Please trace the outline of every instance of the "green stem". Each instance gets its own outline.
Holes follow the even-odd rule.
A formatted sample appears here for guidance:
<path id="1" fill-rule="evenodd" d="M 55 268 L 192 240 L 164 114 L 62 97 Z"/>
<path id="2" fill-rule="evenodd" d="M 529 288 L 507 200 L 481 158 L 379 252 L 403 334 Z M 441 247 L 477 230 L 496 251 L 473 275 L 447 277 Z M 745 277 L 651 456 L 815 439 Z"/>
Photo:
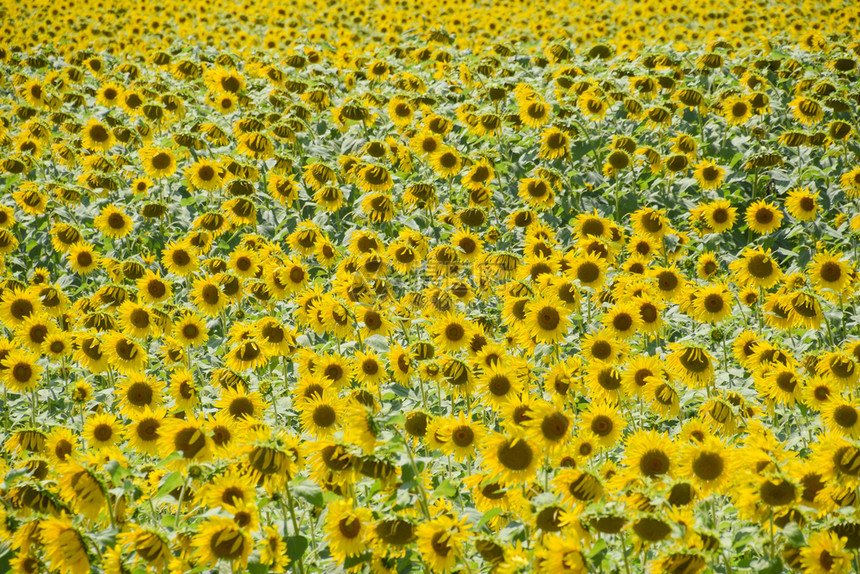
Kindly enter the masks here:
<path id="1" fill-rule="evenodd" d="M 178 529 L 180 524 L 181 518 L 181 513 L 189 480 L 187 477 L 184 482 L 181 490 L 174 522 L 174 529 Z"/>

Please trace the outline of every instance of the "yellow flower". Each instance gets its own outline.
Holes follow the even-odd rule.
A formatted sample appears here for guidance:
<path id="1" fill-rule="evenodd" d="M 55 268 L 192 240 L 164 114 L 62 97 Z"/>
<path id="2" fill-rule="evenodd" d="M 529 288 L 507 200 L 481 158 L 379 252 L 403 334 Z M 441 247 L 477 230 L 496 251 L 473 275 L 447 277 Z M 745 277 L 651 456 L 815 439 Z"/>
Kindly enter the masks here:
<path id="1" fill-rule="evenodd" d="M 331 503 L 327 508 L 327 515 L 323 529 L 326 535 L 330 551 L 335 560 L 341 564 L 348 558 L 360 555 L 367 550 L 374 538 L 373 515 L 369 508 L 354 508 L 351 501 L 339 500 Z"/>
<path id="2" fill-rule="evenodd" d="M 783 216 L 782 212 L 772 203 L 763 200 L 759 200 L 748 207 L 745 213 L 745 219 L 748 226 L 752 231 L 758 234 L 763 235 L 771 233 L 780 227 Z"/>
<path id="3" fill-rule="evenodd" d="M 142 166 L 147 176 L 154 178 L 166 178 L 172 175 L 177 169 L 177 161 L 172 151 L 165 148 L 151 147 L 147 147 L 141 149 L 138 153 Z"/>

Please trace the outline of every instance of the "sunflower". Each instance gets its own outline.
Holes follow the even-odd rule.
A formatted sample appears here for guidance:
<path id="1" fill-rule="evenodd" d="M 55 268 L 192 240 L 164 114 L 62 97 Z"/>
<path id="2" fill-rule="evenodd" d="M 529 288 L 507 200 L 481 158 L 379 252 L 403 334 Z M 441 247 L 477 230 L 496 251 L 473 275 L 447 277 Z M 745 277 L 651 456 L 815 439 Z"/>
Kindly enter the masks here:
<path id="1" fill-rule="evenodd" d="M 722 106 L 722 115 L 730 126 L 735 126 L 744 124 L 752 115 L 753 107 L 746 97 L 739 96 L 730 96 L 723 101 Z"/>
<path id="2" fill-rule="evenodd" d="M 860 434 L 860 404 L 855 400 L 846 399 L 842 397 L 834 397 L 821 407 L 821 415 L 823 420 L 831 431 L 838 435 L 850 437 L 856 439 Z"/>
<path id="3" fill-rule="evenodd" d="M 491 407 L 501 407 L 512 397 L 519 395 L 523 386 L 523 379 L 517 370 L 513 370 L 500 363 L 496 363 L 482 369 L 477 378 L 477 387 L 483 398 Z"/>
<path id="4" fill-rule="evenodd" d="M 610 448 L 617 442 L 627 424 L 616 408 L 612 407 L 608 402 L 604 401 L 590 404 L 587 412 L 583 414 L 580 424 L 582 428 L 591 433 L 596 437 L 597 444 L 603 447 Z"/>
<path id="5" fill-rule="evenodd" d="M 582 113 L 591 121 L 599 121 L 603 119 L 609 107 L 605 100 L 599 96 L 593 89 L 589 89 L 582 94 L 578 100 L 578 104 Z"/>
<path id="6" fill-rule="evenodd" d="M 196 271 L 199 265 L 197 250 L 184 242 L 178 242 L 172 241 L 165 246 L 162 252 L 161 262 L 169 272 L 182 276 L 190 276 Z"/>
<path id="7" fill-rule="evenodd" d="M 117 534 L 117 543 L 124 547 L 131 547 L 140 559 L 141 558 L 153 569 L 162 571 L 173 556 L 170 547 L 159 533 L 145 529 L 135 524 L 130 524 L 130 530 Z"/>
<path id="8" fill-rule="evenodd" d="M 647 431 L 639 430 L 628 437 L 625 447 L 625 462 L 630 472 L 635 476 L 651 479 L 660 479 L 671 476 L 675 473 L 677 465 L 676 447 L 670 439 L 665 435 L 652 430 Z"/>
<path id="9" fill-rule="evenodd" d="M 205 159 L 199 159 L 185 170 L 185 176 L 193 189 L 201 189 L 207 191 L 214 191 L 220 189 L 224 181 L 224 171 L 217 161 Z"/>
<path id="10" fill-rule="evenodd" d="M 541 297 L 526 304 L 525 311 L 525 321 L 530 334 L 538 343 L 545 343 L 552 344 L 561 342 L 564 338 L 570 325 L 570 311 L 560 300 L 547 297 Z"/>
<path id="11" fill-rule="evenodd" d="M 228 297 L 220 290 L 219 285 L 213 278 L 200 278 L 194 281 L 190 295 L 193 302 L 198 309 L 203 313 L 209 316 L 216 317 L 223 311 L 228 302 Z"/>
<path id="12" fill-rule="evenodd" d="M 725 174 L 725 170 L 714 162 L 710 160 L 704 160 L 694 165 L 694 177 L 697 181 L 703 190 L 718 189 L 722 184 Z"/>
<path id="13" fill-rule="evenodd" d="M 652 278 L 656 280 L 657 292 L 663 300 L 676 302 L 685 292 L 686 282 L 683 275 L 673 266 L 671 267 L 662 267 L 652 268 L 649 273 Z"/>
<path id="14" fill-rule="evenodd" d="M 37 362 L 38 357 L 25 350 L 15 349 L 8 352 L 0 364 L 2 367 L 2 376 L 3 382 L 6 387 L 14 392 L 23 393 L 29 391 L 34 391 L 39 385 L 43 369 Z"/>
<path id="15" fill-rule="evenodd" d="M 721 492 L 728 486 L 733 478 L 737 460 L 719 439 L 710 435 L 705 437 L 703 441 L 696 443 L 691 443 L 683 447 L 679 460 L 681 461 L 679 472 L 690 479 L 696 487 L 704 493 Z"/>
<path id="16" fill-rule="evenodd" d="M 860 196 L 860 165 L 851 170 L 840 177 L 840 186 L 847 196 L 853 198 Z"/>
<path id="17" fill-rule="evenodd" d="M 121 434 L 121 430 L 118 419 L 113 415 L 109 413 L 96 414 L 88 418 L 83 427 L 82 437 L 86 440 L 88 445 L 94 448 L 99 449 L 112 446 L 117 443 Z"/>
<path id="18" fill-rule="evenodd" d="M 137 338 L 145 338 L 151 333 L 156 336 L 160 331 L 160 326 L 152 309 L 146 305 L 135 303 L 130 300 L 126 300 L 119 307 L 117 311 L 120 326 L 122 330 Z"/>
<path id="19" fill-rule="evenodd" d="M 372 335 L 376 335 L 387 336 L 394 325 L 390 320 L 387 313 L 382 309 L 372 306 L 362 306 L 355 307 L 355 320 L 361 331 L 361 335 L 364 339 Z"/>
<path id="20" fill-rule="evenodd" d="M 474 328 L 468 322 L 454 313 L 450 313 L 435 321 L 432 329 L 434 333 L 434 343 L 437 348 L 444 352 L 455 352 L 465 347 L 468 343 Z"/>
<path id="21" fill-rule="evenodd" d="M 693 311 L 696 317 L 699 321 L 711 323 L 717 323 L 726 319 L 731 315 L 732 309 L 732 296 L 729 287 L 724 283 L 713 283 L 697 290 Z"/>
<path id="22" fill-rule="evenodd" d="M 228 352 L 225 361 L 228 367 L 236 371 L 242 371 L 248 369 L 256 369 L 267 364 L 270 357 L 265 351 L 262 345 L 252 338 L 246 340 L 233 345 Z"/>
<path id="23" fill-rule="evenodd" d="M 468 537 L 468 527 L 465 516 L 458 520 L 451 515 L 442 515 L 431 520 L 420 523 L 416 530 L 418 550 L 424 563 L 434 572 L 447 572 L 454 567 L 463 556 L 463 545 Z"/>
<path id="24" fill-rule="evenodd" d="M 58 484 L 63 497 L 70 501 L 75 510 L 93 520 L 97 519 L 99 514 L 106 504 L 105 487 L 94 472 L 88 468 L 76 462 L 70 461 L 59 464 L 57 471 L 60 478 Z"/>
<path id="25" fill-rule="evenodd" d="M 38 314 L 31 314 L 15 331 L 14 342 L 20 346 L 28 349 L 34 353 L 40 353 L 43 344 L 47 337 L 56 333 L 58 327 L 46 314 L 40 313 Z"/>
<path id="26" fill-rule="evenodd" d="M 739 258 L 729 264 L 729 269 L 736 274 L 736 282 L 742 284 L 765 289 L 772 287 L 781 279 L 783 273 L 777 261 L 773 259 L 770 249 L 765 250 L 761 247 L 746 247 Z"/>
<path id="27" fill-rule="evenodd" d="M 592 214 L 584 213 L 577 215 L 573 224 L 580 238 L 586 238 L 611 239 L 611 230 L 610 221 L 603 217 L 599 216 L 595 209 Z"/>
<path id="28" fill-rule="evenodd" d="M 814 193 L 808 188 L 795 188 L 789 191 L 785 203 L 786 208 L 791 216 L 801 221 L 814 221 L 820 208 L 817 202 L 818 192 Z"/>
<path id="29" fill-rule="evenodd" d="M 540 210 L 552 207 L 555 203 L 555 195 L 552 187 L 550 183 L 544 179 L 536 178 L 522 178 L 518 187 L 519 197 L 529 205 Z"/>
<path id="30" fill-rule="evenodd" d="M 147 270 L 136 282 L 138 293 L 144 303 L 152 305 L 169 299 L 172 295 L 172 284 L 153 271 Z"/>
<path id="31" fill-rule="evenodd" d="M 697 386 L 708 385 L 714 380 L 714 360 L 705 348 L 692 344 L 686 344 L 678 342 L 670 344 L 670 352 L 666 359 L 667 366 L 680 378 L 689 384 Z"/>
<path id="32" fill-rule="evenodd" d="M 460 155 L 452 148 L 446 146 L 442 148 L 430 155 L 430 164 L 435 172 L 441 177 L 446 178 L 452 177 L 458 174 L 462 167 L 462 161 Z"/>
<path id="33" fill-rule="evenodd" d="M 736 217 L 737 208 L 731 206 L 730 200 L 717 200 L 702 206 L 702 217 L 705 224 L 712 233 L 719 233 L 729 230 L 733 227 Z"/>
<path id="34" fill-rule="evenodd" d="M 382 223 L 391 221 L 395 213 L 395 209 L 393 200 L 391 196 L 385 193 L 370 193 L 363 198 L 361 204 L 363 213 L 374 223 Z"/>
<path id="35" fill-rule="evenodd" d="M 231 417 L 235 420 L 250 419 L 257 419 L 262 420 L 265 410 L 267 406 L 261 394 L 257 392 L 245 390 L 241 386 L 234 389 L 228 388 L 222 390 L 219 400 L 215 402 L 215 406 Z"/>
<path id="36" fill-rule="evenodd" d="M 745 220 L 749 228 L 754 232 L 761 235 L 766 235 L 776 230 L 780 227 L 783 215 L 776 205 L 763 200 L 759 200 L 748 207 L 745 213 Z"/>
<path id="37" fill-rule="evenodd" d="M 96 92 L 96 97 L 98 102 L 107 107 L 116 107 L 120 106 L 122 101 L 123 89 L 119 84 L 110 81 L 103 84 Z"/>
<path id="38" fill-rule="evenodd" d="M 531 101 L 525 101 L 521 103 L 519 110 L 519 117 L 522 123 L 532 128 L 536 128 L 548 123 L 550 116 L 551 106 L 543 102 L 536 100 Z"/>
<path id="39" fill-rule="evenodd" d="M 148 360 L 146 352 L 142 346 L 138 342 L 122 333 L 117 331 L 111 331 L 104 335 L 101 342 L 105 353 L 108 355 L 108 359 L 111 365 L 122 373 L 129 374 L 141 372 L 146 365 Z"/>
<path id="40" fill-rule="evenodd" d="M 78 448 L 78 439 L 77 432 L 74 432 L 70 429 L 62 427 L 54 427 L 46 438 L 45 446 L 45 450 L 51 459 L 55 461 L 62 462 L 73 458 Z"/>
<path id="41" fill-rule="evenodd" d="M 584 506 L 590 503 L 599 501 L 604 493 L 604 488 L 599 476 L 589 471 L 571 468 L 561 468 L 553 479 L 553 485 L 557 491 L 568 505 L 572 507 Z"/>
<path id="42" fill-rule="evenodd" d="M 562 131 L 556 128 L 551 128 L 544 131 L 541 137 L 541 146 L 539 150 L 539 157 L 547 159 L 563 159 L 567 157 L 569 153 L 570 143 L 570 139 L 568 135 Z"/>
<path id="43" fill-rule="evenodd" d="M 45 552 L 45 556 L 51 568 L 65 574 L 87 574 L 92 570 L 85 540 L 78 530 L 74 528 L 69 519 L 64 516 L 59 518 L 48 518 L 38 521 L 39 534 Z"/>
<path id="44" fill-rule="evenodd" d="M 129 445 L 138 452 L 153 455 L 157 453 L 160 436 L 159 431 L 167 415 L 163 409 L 157 409 L 153 410 L 146 406 L 144 410 L 133 414 L 132 419 L 132 423 L 124 428 L 124 436 L 129 441 Z"/>
<path id="45" fill-rule="evenodd" d="M 317 438 L 328 438 L 340 427 L 344 424 L 345 411 L 343 402 L 335 396 L 331 397 L 324 393 L 319 395 L 315 394 L 297 404 L 296 409 L 299 413 L 299 419 L 304 431 Z"/>
<path id="46" fill-rule="evenodd" d="M 40 311 L 40 302 L 37 296 L 38 291 L 34 289 L 24 289 L 12 288 L 5 290 L 0 301 L 0 320 L 9 328 L 14 329 L 20 327 L 29 316 Z"/>
<path id="47" fill-rule="evenodd" d="M 127 416 L 132 416 L 148 408 L 154 409 L 161 404 L 164 387 L 164 383 L 145 375 L 135 373 L 127 377 L 115 387 L 114 396 L 120 407 L 120 411 Z"/>
<path id="48" fill-rule="evenodd" d="M 835 533 L 831 531 L 818 531 L 810 535 L 806 546 L 800 550 L 800 563 L 805 574 L 833 574 L 847 572 L 852 568 L 853 553 L 846 551 L 846 538 L 841 538 Z"/>
<path id="49" fill-rule="evenodd" d="M 188 463 L 205 461 L 211 458 L 213 445 L 212 439 L 207 433 L 204 423 L 186 412 L 187 420 L 170 417 L 166 418 L 159 429 L 158 449 L 163 457 L 167 457 L 175 453 L 179 453 L 178 462 L 183 463 Z"/>
<path id="50" fill-rule="evenodd" d="M 82 144 L 88 151 L 100 151 L 107 152 L 114 144 L 116 140 L 112 132 L 104 125 L 95 118 L 91 118 L 80 131 Z"/>
<path id="51" fill-rule="evenodd" d="M 813 125 L 819 122 L 823 119 L 823 109 L 821 104 L 813 99 L 808 98 L 804 96 L 799 96 L 789 102 L 788 107 L 792 110 L 792 114 L 796 120 L 807 126 Z"/>
<path id="52" fill-rule="evenodd" d="M 169 178 L 177 169 L 177 162 L 176 158 L 171 150 L 166 148 L 152 147 L 148 147 L 140 149 L 138 153 L 144 171 L 148 177 L 157 178 Z"/>
<path id="53" fill-rule="evenodd" d="M 807 269 L 811 281 L 819 292 L 824 289 L 829 289 L 837 293 L 842 293 L 850 282 L 853 271 L 848 263 L 845 262 L 841 253 L 824 251 L 826 252 L 817 252 L 809 263 Z"/>
<path id="54" fill-rule="evenodd" d="M 623 340 L 635 336 L 641 325 L 641 319 L 638 307 L 632 302 L 622 302 L 611 308 L 604 316 L 602 321 L 607 332 L 614 337 Z"/>
<path id="55" fill-rule="evenodd" d="M 197 314 L 190 311 L 185 311 L 173 324 L 173 335 L 184 347 L 192 347 L 204 345 L 208 339 L 208 327 L 201 317 Z"/>
<path id="56" fill-rule="evenodd" d="M 209 518 L 198 527 L 193 539 L 195 554 L 201 563 L 216 567 L 219 561 L 223 560 L 232 564 L 236 563 L 243 568 L 247 566 L 248 558 L 253 546 L 251 536 L 232 519 L 214 516 Z"/>
<path id="57" fill-rule="evenodd" d="M 775 403 L 793 407 L 800 398 L 802 389 L 801 379 L 794 366 L 772 362 L 768 362 L 765 366 L 761 368 L 754 378 L 757 387 L 762 395 Z"/>
<path id="58" fill-rule="evenodd" d="M 520 434 L 516 433 L 512 435 L 493 434 L 484 441 L 482 449 L 483 460 L 489 474 L 498 478 L 499 483 L 504 486 L 524 484 L 534 478 L 539 462 L 539 451 L 529 440 Z"/>
<path id="59" fill-rule="evenodd" d="M 356 352 L 354 363 L 356 380 L 361 384 L 373 387 L 377 386 L 386 376 L 385 368 L 379 356 L 371 350 L 364 352 Z"/>
<path id="60" fill-rule="evenodd" d="M 373 516 L 371 511 L 366 508 L 354 508 L 352 501 L 338 500 L 328 505 L 325 523 L 323 527 L 331 554 L 338 563 L 342 563 L 348 558 L 359 555 L 366 551 L 374 539 Z"/>

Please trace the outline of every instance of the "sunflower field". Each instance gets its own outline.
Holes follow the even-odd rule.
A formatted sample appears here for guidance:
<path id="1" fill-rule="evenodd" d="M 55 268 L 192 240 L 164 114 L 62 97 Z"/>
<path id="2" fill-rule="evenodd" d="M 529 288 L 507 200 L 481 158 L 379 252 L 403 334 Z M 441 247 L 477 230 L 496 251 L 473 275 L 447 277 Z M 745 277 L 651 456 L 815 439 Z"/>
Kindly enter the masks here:
<path id="1" fill-rule="evenodd" d="M 370 572 L 375 573 L 833 573 L 860 572 L 860 28 L 860 6 L 848 1 L 565 0 L 546 4 L 520 0 L 175 1 L 0 0 L 0 573 Z"/>

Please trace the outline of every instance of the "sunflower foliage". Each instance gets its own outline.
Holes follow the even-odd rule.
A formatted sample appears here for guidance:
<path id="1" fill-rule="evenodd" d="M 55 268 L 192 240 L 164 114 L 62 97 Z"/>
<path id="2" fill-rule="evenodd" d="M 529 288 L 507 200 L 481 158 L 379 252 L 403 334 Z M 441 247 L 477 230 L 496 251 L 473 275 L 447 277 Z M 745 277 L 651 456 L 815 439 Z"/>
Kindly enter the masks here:
<path id="1" fill-rule="evenodd" d="M 325 2 L 95 3 L 0 2 L 0 378 L 0 572 L 473 572 L 847 572 L 860 570 L 860 314 L 857 307 L 860 174 L 857 7 L 830 2 L 800 7 L 776 2 L 668 3 Z"/>

